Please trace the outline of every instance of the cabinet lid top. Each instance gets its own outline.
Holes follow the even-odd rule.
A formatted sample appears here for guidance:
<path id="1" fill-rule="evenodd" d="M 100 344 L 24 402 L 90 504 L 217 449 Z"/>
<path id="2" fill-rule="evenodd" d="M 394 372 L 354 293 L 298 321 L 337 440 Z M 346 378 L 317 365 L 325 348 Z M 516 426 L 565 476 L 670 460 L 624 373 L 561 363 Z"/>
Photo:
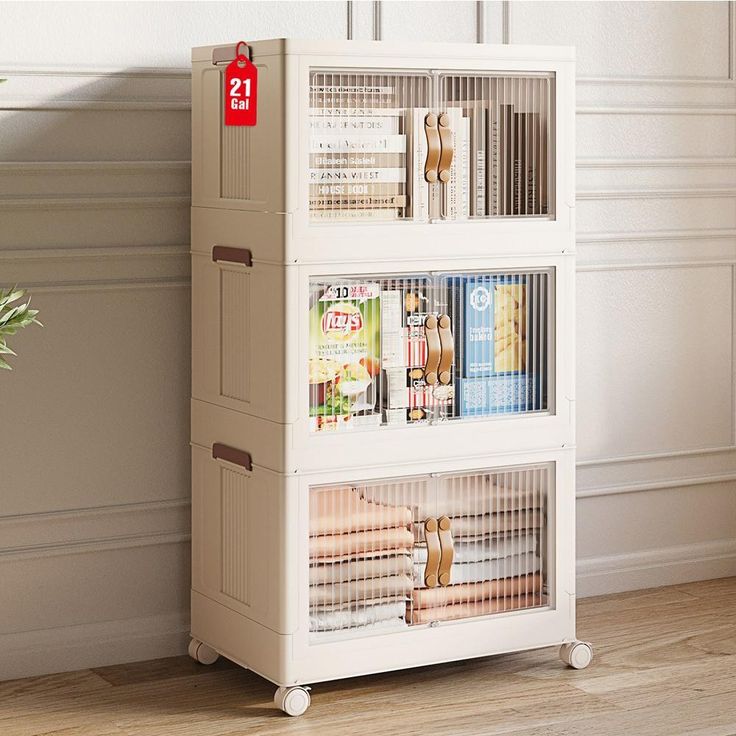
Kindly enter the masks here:
<path id="1" fill-rule="evenodd" d="M 442 59 L 521 59 L 559 61 L 575 61 L 575 46 L 551 46 L 504 44 L 452 43 L 414 43 L 381 41 L 305 40 L 283 38 L 252 41 L 246 39 L 250 47 L 253 58 L 287 54 L 328 56 L 333 54 L 343 56 L 357 56 L 373 58 L 394 57 L 432 59 L 432 68 L 442 67 Z M 235 42 L 230 44 L 196 47 L 192 49 L 192 62 L 227 63 L 235 58 Z"/>

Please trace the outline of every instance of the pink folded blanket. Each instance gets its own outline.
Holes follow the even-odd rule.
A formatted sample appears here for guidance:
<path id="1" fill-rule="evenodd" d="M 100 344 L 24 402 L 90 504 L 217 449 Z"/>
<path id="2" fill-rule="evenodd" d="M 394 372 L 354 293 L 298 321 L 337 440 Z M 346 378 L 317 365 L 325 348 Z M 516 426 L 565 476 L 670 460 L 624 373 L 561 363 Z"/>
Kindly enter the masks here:
<path id="1" fill-rule="evenodd" d="M 413 533 L 405 527 L 399 527 L 332 535 L 312 536 L 309 541 L 310 558 L 331 558 L 344 555 L 354 555 L 358 553 L 386 550 L 403 549 L 410 551 L 414 543 Z"/>
<path id="2" fill-rule="evenodd" d="M 473 617 L 542 605 L 546 603 L 545 598 L 536 596 L 528 597 L 523 595 L 516 597 L 494 598 L 475 602 L 454 604 L 410 611 L 411 624 L 425 624 L 434 621 L 450 620 Z"/>
<path id="3" fill-rule="evenodd" d="M 415 589 L 412 593 L 412 605 L 415 610 L 443 606 L 450 604 L 474 602 L 497 598 L 541 595 L 543 581 L 541 573 L 477 583 L 465 583 L 443 587 Z"/>
<path id="4" fill-rule="evenodd" d="M 411 523 L 411 511 L 407 506 L 384 505 L 363 499 L 356 490 L 349 487 L 343 487 L 312 491 L 310 498 L 310 535 L 314 536 L 407 526 Z"/>

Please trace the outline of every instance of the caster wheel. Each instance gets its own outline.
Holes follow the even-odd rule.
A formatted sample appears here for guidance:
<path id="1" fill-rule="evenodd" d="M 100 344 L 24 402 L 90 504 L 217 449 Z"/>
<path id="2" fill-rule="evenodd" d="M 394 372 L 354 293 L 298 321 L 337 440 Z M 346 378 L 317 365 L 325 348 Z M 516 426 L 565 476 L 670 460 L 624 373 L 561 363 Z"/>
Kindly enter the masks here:
<path id="1" fill-rule="evenodd" d="M 291 716 L 298 716 L 303 714 L 309 707 L 311 700 L 309 693 L 309 688 L 303 687 L 296 686 L 292 687 L 279 687 L 274 696 L 274 703 L 278 707 L 285 713 Z"/>
<path id="2" fill-rule="evenodd" d="M 590 643 L 579 641 L 563 644 L 560 650 L 560 659 L 569 666 L 575 669 L 585 669 L 591 663 L 593 655 L 593 650 Z"/>
<path id="3" fill-rule="evenodd" d="M 202 642 L 196 639 L 192 638 L 188 648 L 188 652 L 190 657 L 201 664 L 206 665 L 210 665 L 215 663 L 219 657 L 218 652 Z"/>

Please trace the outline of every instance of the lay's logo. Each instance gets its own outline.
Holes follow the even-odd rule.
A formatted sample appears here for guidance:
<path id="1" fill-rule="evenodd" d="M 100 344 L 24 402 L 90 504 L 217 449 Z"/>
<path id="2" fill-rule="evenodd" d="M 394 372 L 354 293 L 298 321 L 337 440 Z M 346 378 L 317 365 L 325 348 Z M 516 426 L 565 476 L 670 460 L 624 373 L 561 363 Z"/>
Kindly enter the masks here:
<path id="1" fill-rule="evenodd" d="M 321 320 L 321 330 L 324 335 L 335 335 L 345 337 L 351 336 L 363 329 L 363 317 L 358 307 L 345 303 L 342 303 L 329 307 L 324 313 Z"/>

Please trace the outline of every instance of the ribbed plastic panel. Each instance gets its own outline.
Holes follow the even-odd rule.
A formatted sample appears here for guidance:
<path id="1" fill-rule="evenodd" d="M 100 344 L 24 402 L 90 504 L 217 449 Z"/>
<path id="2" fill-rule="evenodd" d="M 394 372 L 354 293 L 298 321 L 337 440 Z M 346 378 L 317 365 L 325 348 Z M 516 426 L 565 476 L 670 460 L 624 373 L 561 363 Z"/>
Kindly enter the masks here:
<path id="1" fill-rule="evenodd" d="M 318 641 L 330 636 L 351 636 L 533 608 L 548 605 L 546 584 L 549 561 L 548 515 L 553 481 L 552 463 L 477 472 L 415 477 L 317 487 L 310 490 L 309 591 L 310 629 Z"/>

